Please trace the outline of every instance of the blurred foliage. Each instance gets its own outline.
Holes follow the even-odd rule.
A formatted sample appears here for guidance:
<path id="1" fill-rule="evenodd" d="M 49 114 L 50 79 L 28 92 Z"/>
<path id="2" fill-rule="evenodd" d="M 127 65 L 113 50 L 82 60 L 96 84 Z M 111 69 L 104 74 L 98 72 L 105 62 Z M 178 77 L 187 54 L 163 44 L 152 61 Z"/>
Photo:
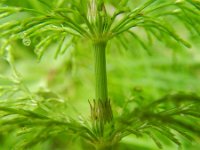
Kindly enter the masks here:
<path id="1" fill-rule="evenodd" d="M 46 0 L 20 0 L 6 1 L 7 7 L 2 7 L 3 10 L 9 10 L 8 13 L 1 11 L 0 30 L 1 51 L 0 66 L 0 149 L 6 150 L 13 149 L 27 149 L 31 146 L 33 150 L 47 149 L 51 150 L 78 149 L 93 149 L 88 142 L 94 144 L 98 137 L 91 126 L 89 114 L 90 109 L 87 100 L 94 98 L 93 79 L 93 57 L 89 41 L 85 38 L 77 38 L 79 33 L 66 29 L 66 33 L 59 32 L 64 28 L 59 23 L 51 24 L 52 22 L 45 18 L 41 19 L 40 15 L 51 15 L 51 8 L 67 7 L 72 8 L 81 8 L 82 12 L 87 14 L 87 0 L 54 0 L 50 2 Z M 108 127 L 105 138 L 110 138 L 114 141 L 123 140 L 115 149 L 130 150 L 134 149 L 149 150 L 161 148 L 166 149 L 176 149 L 177 145 L 185 149 L 195 150 L 200 148 L 200 119 L 199 107 L 200 101 L 199 93 L 200 77 L 200 55 L 198 51 L 200 41 L 199 36 L 199 25 L 195 21 L 200 19 L 197 10 L 199 10 L 199 1 L 187 0 L 187 5 L 180 3 L 183 1 L 178 1 L 167 9 L 161 9 L 164 5 L 162 0 L 157 0 L 155 4 L 143 13 L 151 13 L 153 17 L 158 17 L 170 27 L 174 26 L 177 33 L 188 38 L 188 42 L 184 41 L 176 35 L 163 28 L 166 34 L 162 34 L 154 28 L 133 28 L 128 34 L 122 33 L 108 43 L 108 78 L 109 94 L 113 107 L 115 127 Z M 125 0 L 121 1 L 111 0 L 113 1 L 105 1 L 109 10 L 115 9 L 124 12 L 128 11 L 133 8 L 137 8 L 144 2 L 139 0 L 133 2 Z M 193 47 L 189 49 L 177 44 L 170 38 L 164 38 L 171 33 L 173 38 L 189 47 L 188 43 L 192 43 Z M 180 9 L 188 12 L 178 15 L 174 19 L 170 13 L 179 13 Z M 81 24 L 85 22 L 77 16 L 73 18 L 76 23 Z M 28 24 L 27 28 L 20 28 L 18 20 Z M 38 64 L 34 51 L 43 58 Z M 161 15 L 167 15 L 169 22 L 164 19 Z M 25 8 L 22 13 L 18 6 Z M 40 18 L 32 21 L 32 16 Z M 183 19 L 182 24 L 176 19 Z M 13 40 L 6 40 L 9 36 Z M 27 35 L 22 34 L 24 29 Z M 45 28 L 45 33 L 40 32 Z M 126 17 L 126 14 L 118 17 Z M 175 31 L 171 27 L 169 31 Z M 198 144 L 192 144 L 194 140 Z M 188 13 L 192 16 L 187 18 Z M 148 23 L 158 23 L 153 21 Z"/>

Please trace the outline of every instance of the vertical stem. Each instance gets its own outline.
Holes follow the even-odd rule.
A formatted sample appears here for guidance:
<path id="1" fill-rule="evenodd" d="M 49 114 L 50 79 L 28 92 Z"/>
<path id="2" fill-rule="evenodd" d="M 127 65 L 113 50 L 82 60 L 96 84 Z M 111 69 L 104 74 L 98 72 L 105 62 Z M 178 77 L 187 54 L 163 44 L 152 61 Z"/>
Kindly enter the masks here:
<path id="1" fill-rule="evenodd" d="M 94 44 L 94 50 L 95 66 L 95 88 L 96 100 L 100 100 L 105 101 L 108 99 L 107 90 L 107 82 L 106 65 L 106 56 L 105 51 L 106 47 L 106 43 L 103 42 L 101 43 Z"/>
<path id="2" fill-rule="evenodd" d="M 91 105 L 91 115 L 94 123 L 96 127 L 99 132 L 99 136 L 103 136 L 104 128 L 104 124 L 107 123 L 111 122 L 112 118 L 112 111 L 109 99 L 108 98 L 107 82 L 106 63 L 106 42 L 95 42 L 93 46 L 94 46 L 94 52 L 95 66 L 94 64 L 95 70 L 95 99 L 93 104 L 89 104 Z"/>
<path id="3" fill-rule="evenodd" d="M 92 25 L 93 25 L 95 34 L 93 35 L 93 39 L 92 39 L 94 51 L 95 83 L 95 98 L 93 102 L 94 103 L 90 103 L 91 111 L 92 125 L 92 129 L 97 137 L 98 137 L 96 143 L 95 141 L 95 146 L 96 150 L 112 150 L 113 144 L 110 134 L 111 129 L 113 130 L 114 125 L 113 122 L 113 116 L 110 101 L 108 98 L 107 78 L 106 61 L 106 48 L 108 39 L 107 34 L 104 33 L 104 27 L 106 23 L 107 20 L 105 19 L 106 13 L 103 2 L 102 0 L 91 0 L 90 6 L 90 10 L 88 16 Z"/>

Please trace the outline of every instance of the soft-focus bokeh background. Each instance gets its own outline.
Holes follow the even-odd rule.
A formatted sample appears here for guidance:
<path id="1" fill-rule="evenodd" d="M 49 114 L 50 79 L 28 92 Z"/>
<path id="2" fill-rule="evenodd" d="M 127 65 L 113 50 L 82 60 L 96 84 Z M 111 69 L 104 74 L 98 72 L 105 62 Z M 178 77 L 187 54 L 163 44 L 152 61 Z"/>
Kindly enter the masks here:
<path id="1" fill-rule="evenodd" d="M 193 44 L 192 48 L 188 49 L 181 46 L 171 45 L 166 49 L 166 44 L 162 44 L 159 42 L 153 41 L 153 46 L 149 46 L 151 50 L 149 55 L 136 41 L 127 36 L 126 48 L 116 42 L 110 42 L 107 51 L 107 59 L 108 81 L 109 96 L 113 104 L 115 113 L 120 113 L 120 109 L 126 100 L 131 99 L 131 94 L 134 89 L 141 90 L 146 98 L 145 100 L 153 101 L 166 94 L 181 91 L 200 93 L 200 53 L 199 49 L 200 45 L 200 38 L 196 36 L 188 36 L 184 28 L 177 23 L 177 28 L 182 35 L 189 39 L 189 41 Z M 52 91 L 57 94 L 66 99 L 77 112 L 88 117 L 90 114 L 90 109 L 87 101 L 94 99 L 94 74 L 93 65 L 94 63 L 91 45 L 88 41 L 82 40 L 78 45 L 70 47 L 65 54 L 54 60 L 54 53 L 57 42 L 53 43 L 48 49 L 40 62 L 37 61 L 37 56 L 33 53 L 34 45 L 31 43 L 28 47 L 23 45 L 22 41 L 17 41 L 12 51 L 16 68 L 23 78 L 23 81 L 32 92 L 40 92 L 46 96 L 53 96 L 48 94 L 48 91 Z M 56 138 L 50 139 L 46 142 L 35 146 L 34 150 L 64 150 L 68 149 L 73 150 L 79 150 L 81 141 L 82 140 L 69 138 L 64 135 L 58 135 Z M 129 136 L 122 141 L 120 146 L 122 150 L 132 150 L 133 148 L 139 150 L 156 150 L 158 149 L 151 139 L 145 138 L 137 138 L 134 136 Z M 0 134 L 0 150 L 10 150 L 10 147 L 18 141 L 19 137 L 11 133 Z M 12 72 L 11 68 L 7 62 L 2 58 L 0 58 L 0 73 L 4 75 L 11 76 Z M 200 139 L 196 139 L 199 143 L 191 143 L 185 139 L 182 139 L 185 150 L 200 150 Z M 166 150 L 172 150 L 178 148 L 174 145 L 170 145 L 166 140 Z M 4 82 L 0 80 L 0 85 L 10 84 Z M 138 33 L 142 32 L 138 27 L 137 32 Z M 71 114 L 71 116 L 77 117 L 77 114 Z M 13 3 L 19 3 L 19 1 L 15 1 Z"/>
<path id="2" fill-rule="evenodd" d="M 155 48 L 151 55 L 147 55 L 138 45 L 133 46 L 126 51 L 116 47 L 107 50 L 107 55 L 108 82 L 110 99 L 112 99 L 116 109 L 124 104 L 124 101 L 130 98 L 131 92 L 134 88 L 138 88 L 143 91 L 148 100 L 154 100 L 168 93 L 172 92 L 183 91 L 200 92 L 200 54 L 198 50 L 199 43 L 196 42 L 196 46 L 190 49 L 182 49 L 178 48 L 174 51 L 173 49 L 165 48 L 156 43 Z M 88 99 L 92 99 L 94 91 L 93 84 L 94 84 L 93 61 L 93 53 L 88 45 L 80 43 L 76 49 L 69 49 L 66 54 L 60 57 L 56 61 L 53 56 L 54 44 L 50 47 L 39 64 L 37 58 L 33 52 L 32 46 L 26 47 L 19 41 L 16 45 L 15 50 L 12 51 L 15 58 L 15 64 L 18 71 L 23 77 L 23 79 L 31 91 L 36 91 L 40 90 L 47 91 L 51 90 L 65 97 L 78 112 L 87 116 L 89 116 L 89 110 Z M 45 143 L 35 148 L 37 150 L 43 149 L 62 150 L 66 149 L 66 144 L 73 147 L 70 149 L 75 149 L 74 144 L 70 144 L 71 140 L 62 135 Z M 138 150 L 148 150 L 157 149 L 153 142 L 151 140 L 143 139 L 138 139 L 133 136 L 123 140 L 124 149 L 131 150 L 132 144 L 138 146 Z M 1 150 L 8 150 L 10 146 L 17 141 L 18 137 L 11 134 L 1 136 Z M 0 70 L 2 74 L 7 74 L 8 76 L 11 74 L 11 70 L 8 64 L 2 59 L 0 59 Z M 200 148 L 199 144 L 190 145 L 192 144 L 186 140 L 185 141 L 186 149 L 195 150 Z M 195 42 L 200 40 L 198 39 L 194 39 Z M 133 43 L 127 43 L 131 45 Z"/>

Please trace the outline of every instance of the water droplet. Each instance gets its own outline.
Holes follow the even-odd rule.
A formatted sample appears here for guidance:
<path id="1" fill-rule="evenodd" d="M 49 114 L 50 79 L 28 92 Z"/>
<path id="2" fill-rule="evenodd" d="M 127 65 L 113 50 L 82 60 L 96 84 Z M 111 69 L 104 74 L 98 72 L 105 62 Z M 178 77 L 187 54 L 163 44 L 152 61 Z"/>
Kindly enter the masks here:
<path id="1" fill-rule="evenodd" d="M 25 46 L 30 46 L 31 42 L 30 38 L 23 38 L 23 40 L 22 41 Z"/>
<path id="2" fill-rule="evenodd" d="M 23 39 L 26 37 L 26 33 L 24 32 L 20 32 L 19 35 L 20 38 Z"/>

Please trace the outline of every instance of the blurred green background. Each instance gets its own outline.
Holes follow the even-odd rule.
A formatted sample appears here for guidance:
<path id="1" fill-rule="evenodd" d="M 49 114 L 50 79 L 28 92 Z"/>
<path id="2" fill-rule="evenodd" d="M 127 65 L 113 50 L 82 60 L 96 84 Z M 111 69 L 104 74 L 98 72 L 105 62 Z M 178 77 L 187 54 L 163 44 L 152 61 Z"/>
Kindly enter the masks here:
<path id="1" fill-rule="evenodd" d="M 181 46 L 162 44 L 159 42 L 153 41 L 153 46 L 149 46 L 151 50 L 149 54 L 137 43 L 127 36 L 126 47 L 123 46 L 116 42 L 110 41 L 107 51 L 108 88 L 110 98 L 114 107 L 114 112 L 119 113 L 126 100 L 131 99 L 133 89 L 140 89 L 148 101 L 153 101 L 169 93 L 173 93 L 181 91 L 200 93 L 200 53 L 199 49 L 200 45 L 200 38 L 197 36 L 188 36 L 187 33 L 183 32 L 184 28 L 176 24 L 180 34 L 187 37 L 193 45 L 192 48 L 188 49 Z M 28 47 L 23 45 L 22 41 L 17 41 L 11 44 L 15 45 L 12 51 L 15 67 L 22 77 L 24 82 L 31 92 L 40 92 L 46 96 L 53 96 L 48 94 L 48 91 L 52 91 L 68 101 L 73 108 L 79 113 L 89 118 L 90 112 L 88 101 L 94 98 L 94 68 L 93 52 L 91 47 L 91 43 L 83 39 L 76 45 L 68 49 L 65 54 L 54 60 L 54 54 L 57 43 L 53 43 L 46 51 L 44 56 L 40 62 L 37 61 L 37 56 L 33 53 L 34 46 L 32 43 Z M 54 138 L 50 139 L 46 142 L 36 145 L 32 150 L 64 150 L 68 149 L 73 150 L 79 150 L 83 144 L 79 138 L 73 139 L 67 136 L 64 133 Z M 158 149 L 152 140 L 146 137 L 142 138 L 137 138 L 134 136 L 129 136 L 123 140 L 119 146 L 122 150 L 131 150 L 135 149 L 140 150 L 156 150 Z M 0 150 L 10 150 L 12 145 L 16 144 L 21 137 L 16 135 L 15 133 L 6 133 L 2 132 L 0 135 Z M 12 70 L 10 66 L 5 60 L 4 58 L 0 58 L 0 74 L 8 76 L 12 76 Z M 183 143 L 183 149 L 188 150 L 196 150 L 200 149 L 200 139 L 197 139 L 198 143 L 191 143 L 185 139 L 181 139 Z M 177 145 L 171 145 L 166 141 L 164 149 L 169 150 L 177 149 Z M 30 5 L 30 7 L 40 7 L 32 1 L 32 4 L 23 1 L 24 5 Z M 21 5 L 20 1 L 11 1 L 16 5 Z M 6 83 L 0 79 L 0 85 L 10 84 Z M 69 114 L 72 116 L 77 117 L 77 114 Z M 84 149 L 88 149 L 86 145 Z M 143 32 L 139 30 L 138 33 Z"/>
<path id="2" fill-rule="evenodd" d="M 149 55 L 137 45 L 127 50 L 113 46 L 107 50 L 107 59 L 108 79 L 109 95 L 115 108 L 116 113 L 120 113 L 120 109 L 126 100 L 130 98 L 132 89 L 141 89 L 147 98 L 146 100 L 153 101 L 166 94 L 181 91 L 200 93 L 200 54 L 198 50 L 199 45 L 198 43 L 199 39 L 196 38 L 196 45 L 190 49 L 177 48 L 175 53 L 171 48 L 162 48 L 158 45 L 155 45 L 155 49 Z M 52 91 L 62 96 L 80 113 L 89 117 L 89 110 L 88 99 L 93 99 L 94 87 L 93 53 L 90 46 L 81 43 L 84 43 L 88 41 L 83 41 L 73 49 L 69 49 L 64 55 L 55 60 L 53 56 L 55 46 L 53 45 L 47 50 L 45 55 L 41 62 L 37 62 L 37 58 L 33 51 L 33 47 L 25 47 L 20 40 L 17 44 L 13 53 L 16 68 L 22 76 L 25 83 L 31 91 Z M 37 145 L 33 150 L 51 150 L 80 149 L 79 144 L 74 144 L 73 139 L 64 135 L 59 135 L 59 136 L 44 143 Z M 147 138 L 138 138 L 131 136 L 124 139 L 120 147 L 125 150 L 139 149 L 144 150 L 156 150 L 157 148 L 153 142 Z M 11 146 L 17 142 L 19 137 L 10 133 L 5 133 L 1 135 L 0 141 L 1 149 L 4 150 L 9 150 Z M 11 69 L 8 63 L 4 59 L 0 59 L 0 73 L 11 77 Z M 196 150 L 200 148 L 200 143 L 192 144 L 188 140 L 183 140 L 185 149 L 190 150 Z M 163 149 L 176 149 L 176 145 L 169 145 L 170 146 Z M 82 142 L 77 139 L 76 138 L 76 142 Z"/>

